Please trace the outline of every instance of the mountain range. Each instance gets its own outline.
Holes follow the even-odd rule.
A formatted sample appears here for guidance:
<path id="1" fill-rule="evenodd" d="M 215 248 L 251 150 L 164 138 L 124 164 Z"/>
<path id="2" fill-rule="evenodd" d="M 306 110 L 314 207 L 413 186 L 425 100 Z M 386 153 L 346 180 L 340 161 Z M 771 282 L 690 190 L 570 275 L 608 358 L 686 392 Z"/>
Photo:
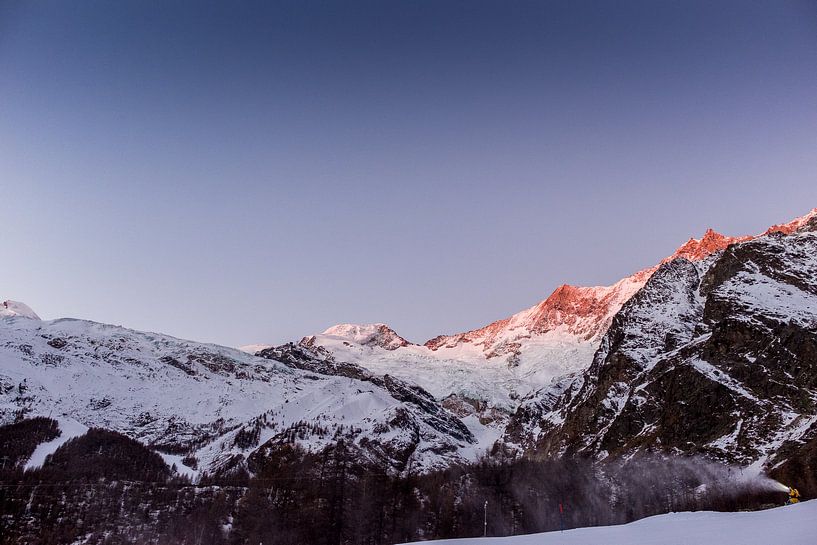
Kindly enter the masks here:
<path id="1" fill-rule="evenodd" d="M 122 433 L 158 452 L 169 466 L 192 477 L 253 470 L 259 460 L 290 444 L 315 453 L 343 439 L 360 459 L 392 472 L 428 471 L 474 461 L 487 452 L 504 456 L 622 458 L 643 451 L 702 455 L 727 462 L 790 472 L 817 456 L 817 209 L 753 236 L 728 237 L 709 230 L 699 239 L 690 239 L 661 262 L 606 287 L 560 286 L 535 306 L 472 331 L 438 336 L 421 344 L 412 343 L 384 324 L 341 324 L 282 346 L 253 345 L 240 350 L 76 319 L 42 320 L 25 304 L 7 301 L 0 308 L 0 425 L 42 415 L 55 417 L 63 434 L 13 462 L 21 466 L 41 465 L 69 438 L 93 427 Z"/>

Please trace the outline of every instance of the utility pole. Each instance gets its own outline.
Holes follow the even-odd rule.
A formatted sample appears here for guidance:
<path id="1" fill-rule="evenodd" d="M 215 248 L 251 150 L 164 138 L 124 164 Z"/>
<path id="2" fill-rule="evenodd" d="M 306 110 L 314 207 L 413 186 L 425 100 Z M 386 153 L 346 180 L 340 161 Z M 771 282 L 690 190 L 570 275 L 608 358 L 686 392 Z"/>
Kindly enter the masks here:
<path id="1" fill-rule="evenodd" d="M 487 537 L 487 513 L 488 501 L 486 500 L 484 504 L 484 530 L 483 537 Z"/>
<path id="2" fill-rule="evenodd" d="M 563 508 L 563 503 L 561 500 L 558 505 L 559 509 L 560 527 L 560 532 L 563 532 L 564 530 Z"/>

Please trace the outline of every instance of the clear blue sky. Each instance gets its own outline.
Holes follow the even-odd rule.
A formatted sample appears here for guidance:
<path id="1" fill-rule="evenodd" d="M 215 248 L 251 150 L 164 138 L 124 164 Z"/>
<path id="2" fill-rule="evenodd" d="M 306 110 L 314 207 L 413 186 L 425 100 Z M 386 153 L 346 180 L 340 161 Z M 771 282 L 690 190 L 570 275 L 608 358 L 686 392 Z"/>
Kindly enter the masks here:
<path id="1" fill-rule="evenodd" d="M 414 341 L 479 326 L 538 302 L 560 283 L 605 284 L 653 263 L 710 226 L 729 234 L 753 233 L 817 207 L 817 8 L 812 1 L 481 2 L 477 1 L 311 2 L 40 1 L 0 2 L 0 297 L 25 301 L 44 317 L 76 316 L 230 345 L 296 339 L 338 322 L 385 321 Z"/>

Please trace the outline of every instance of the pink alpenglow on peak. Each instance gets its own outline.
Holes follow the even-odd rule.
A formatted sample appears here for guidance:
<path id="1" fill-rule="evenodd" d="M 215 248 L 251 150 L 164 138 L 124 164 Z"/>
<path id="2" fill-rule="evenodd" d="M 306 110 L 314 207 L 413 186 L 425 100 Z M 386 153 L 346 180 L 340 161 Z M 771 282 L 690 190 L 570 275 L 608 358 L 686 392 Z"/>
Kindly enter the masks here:
<path id="1" fill-rule="evenodd" d="M 464 333 L 437 337 L 426 342 L 425 346 L 433 350 L 445 347 L 451 348 L 461 343 L 471 343 L 484 349 L 489 357 L 501 355 L 518 348 L 517 344 L 520 340 L 558 329 L 585 340 L 590 340 L 604 333 L 616 311 L 647 281 L 653 270 L 641 271 L 610 286 L 583 287 L 564 284 L 555 289 L 548 298 L 533 307 L 505 319 L 494 322 L 482 328 Z"/>
<path id="2" fill-rule="evenodd" d="M 800 229 L 812 220 L 817 219 L 817 208 L 814 208 L 805 215 L 797 218 L 788 223 L 775 225 L 769 228 L 764 234 L 767 234 L 777 232 L 785 234 L 789 234 Z"/>
<path id="3" fill-rule="evenodd" d="M 0 307 L 0 317 L 22 317 L 36 320 L 40 320 L 40 318 L 30 307 L 23 303 L 9 300 L 5 300 Z"/>
<path id="4" fill-rule="evenodd" d="M 469 344 L 479 347 L 489 358 L 519 351 L 528 338 L 554 331 L 559 331 L 585 341 L 597 341 L 609 327 L 613 317 L 627 300 L 641 288 L 659 267 L 655 266 L 642 270 L 609 286 L 582 287 L 565 284 L 559 287 L 546 299 L 535 306 L 504 319 L 496 321 L 484 327 L 463 333 L 438 336 L 426 342 L 425 346 L 433 351 L 443 348 L 453 348 L 463 344 Z M 700 239 L 692 238 L 659 263 L 666 263 L 678 258 L 699 261 L 734 244 L 754 239 L 761 235 L 730 237 L 708 229 Z M 764 234 L 775 232 L 789 234 L 800 229 L 812 220 L 817 222 L 817 207 L 807 214 L 788 223 L 770 227 Z"/>
<path id="5" fill-rule="evenodd" d="M 748 240 L 754 237 L 749 236 L 731 237 L 723 235 L 709 228 L 701 239 L 690 238 L 686 243 L 676 250 L 676 252 L 664 260 L 666 262 L 682 257 L 692 261 L 696 261 L 701 260 L 716 252 L 723 250 L 731 244 Z"/>

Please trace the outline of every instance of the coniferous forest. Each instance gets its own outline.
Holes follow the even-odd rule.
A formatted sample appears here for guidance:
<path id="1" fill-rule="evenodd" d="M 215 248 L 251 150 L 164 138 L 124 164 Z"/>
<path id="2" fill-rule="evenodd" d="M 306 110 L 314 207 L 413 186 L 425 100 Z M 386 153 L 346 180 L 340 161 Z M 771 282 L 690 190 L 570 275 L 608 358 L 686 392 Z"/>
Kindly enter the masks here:
<path id="1" fill-rule="evenodd" d="M 585 526 L 617 524 L 668 511 L 709 509 L 720 510 L 752 509 L 784 501 L 780 493 L 758 491 L 731 474 L 731 469 L 689 458 L 642 457 L 625 462 L 601 464 L 579 459 L 529 460 L 486 456 L 478 463 L 433 473 L 392 475 L 357 462 L 349 445 L 342 441 L 319 453 L 308 453 L 293 444 L 284 443 L 264 459 L 251 459 L 248 469 L 232 470 L 224 475 L 204 476 L 196 483 L 172 473 L 157 453 L 117 432 L 95 429 L 62 445 L 39 469 L 23 472 L 22 465 L 40 440 L 55 436 L 56 422 L 39 417 L 0 427 L 0 440 L 5 458 L 0 487 L 0 543 L 63 544 L 90 534 L 92 544 L 140 543 L 213 545 L 220 544 L 386 544 L 425 539 L 528 533 Z"/>

